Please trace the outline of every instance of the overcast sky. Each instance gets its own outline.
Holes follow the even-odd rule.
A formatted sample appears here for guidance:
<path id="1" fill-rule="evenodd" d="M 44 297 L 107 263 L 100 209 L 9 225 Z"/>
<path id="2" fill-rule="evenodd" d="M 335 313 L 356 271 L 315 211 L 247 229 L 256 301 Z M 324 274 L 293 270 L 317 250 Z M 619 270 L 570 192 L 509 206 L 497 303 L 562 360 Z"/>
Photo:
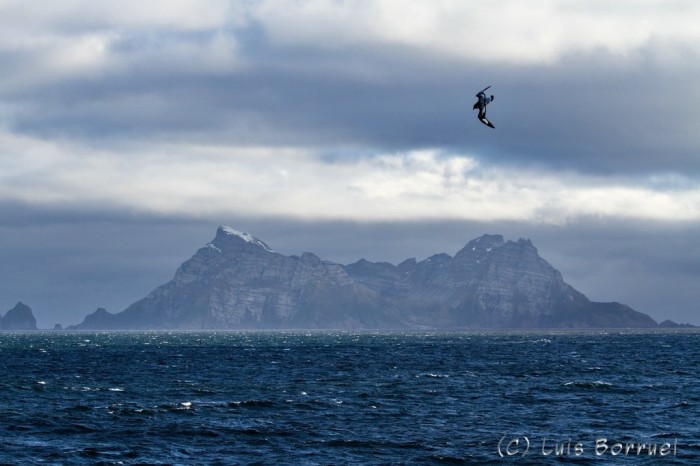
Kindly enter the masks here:
<path id="1" fill-rule="evenodd" d="M 212 238 L 219 223 L 249 232 L 286 255 L 311 251 L 326 259 L 348 264 L 362 258 L 395 262 L 456 250 L 483 233 L 501 233 L 508 239 L 529 238 L 566 281 L 595 301 L 620 301 L 659 320 L 700 323 L 700 37 L 700 2 L 689 0 L 511 0 L 484 2 L 456 0 L 307 0 L 10 1 L 0 0 L 0 314 L 21 300 L 33 308 L 40 327 L 76 323 L 99 306 L 117 313 L 172 277 L 177 267 Z M 496 98 L 487 110 L 495 130 L 480 124 L 472 108 L 476 92 L 489 85 Z"/>

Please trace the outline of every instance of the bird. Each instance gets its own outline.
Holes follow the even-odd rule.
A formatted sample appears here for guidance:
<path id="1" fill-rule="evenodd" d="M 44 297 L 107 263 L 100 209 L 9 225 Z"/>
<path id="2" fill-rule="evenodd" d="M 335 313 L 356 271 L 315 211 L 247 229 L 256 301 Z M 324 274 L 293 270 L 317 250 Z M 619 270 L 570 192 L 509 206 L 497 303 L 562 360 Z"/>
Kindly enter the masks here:
<path id="1" fill-rule="evenodd" d="M 477 100 L 472 109 L 478 109 L 479 111 L 477 117 L 483 124 L 492 128 L 496 127 L 487 119 L 486 114 L 486 106 L 495 99 L 493 94 L 488 98 L 484 92 L 492 86 L 488 86 L 481 91 L 476 94 Z"/>

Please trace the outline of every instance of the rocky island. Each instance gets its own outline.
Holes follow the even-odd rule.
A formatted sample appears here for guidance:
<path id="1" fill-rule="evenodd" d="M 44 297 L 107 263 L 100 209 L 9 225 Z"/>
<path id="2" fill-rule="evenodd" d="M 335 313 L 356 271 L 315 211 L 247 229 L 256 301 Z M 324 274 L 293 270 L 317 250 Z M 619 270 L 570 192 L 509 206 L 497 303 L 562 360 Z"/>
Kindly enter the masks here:
<path id="1" fill-rule="evenodd" d="M 441 253 L 420 261 L 410 258 L 397 265 L 361 260 L 348 266 L 326 261 L 311 253 L 289 256 L 278 253 L 259 238 L 222 225 L 213 239 L 179 267 L 172 280 L 116 315 L 100 308 L 73 329 L 390 329 L 547 328 L 656 327 L 657 323 L 649 316 L 617 302 L 595 303 L 565 282 L 560 272 L 543 259 L 529 240 L 507 241 L 500 235 L 484 235 L 469 242 L 453 256 Z"/>
<path id="2" fill-rule="evenodd" d="M 37 330 L 36 321 L 32 309 L 22 302 L 19 302 L 3 316 L 0 316 L 0 330 L 11 330 L 15 331 L 20 330 Z"/>

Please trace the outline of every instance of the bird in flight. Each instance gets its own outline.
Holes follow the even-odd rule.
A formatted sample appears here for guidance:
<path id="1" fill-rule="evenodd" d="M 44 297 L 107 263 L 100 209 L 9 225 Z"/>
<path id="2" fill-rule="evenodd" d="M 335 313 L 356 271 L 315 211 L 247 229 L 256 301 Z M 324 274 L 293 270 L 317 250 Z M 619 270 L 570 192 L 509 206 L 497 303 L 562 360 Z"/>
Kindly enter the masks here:
<path id="1" fill-rule="evenodd" d="M 491 86 L 489 86 L 476 94 L 478 101 L 474 104 L 473 109 L 478 109 L 478 119 L 484 124 L 492 128 L 496 128 L 486 117 L 486 106 L 494 100 L 494 96 L 487 97 L 485 93 Z"/>

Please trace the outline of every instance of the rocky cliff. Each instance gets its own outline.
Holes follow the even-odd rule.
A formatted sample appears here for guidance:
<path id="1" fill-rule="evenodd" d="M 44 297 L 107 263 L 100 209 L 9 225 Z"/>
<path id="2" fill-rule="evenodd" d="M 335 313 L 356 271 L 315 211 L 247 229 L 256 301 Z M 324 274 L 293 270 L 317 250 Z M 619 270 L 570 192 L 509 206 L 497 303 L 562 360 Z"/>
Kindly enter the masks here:
<path id="1" fill-rule="evenodd" d="M 368 287 L 403 304 L 408 321 L 417 325 L 433 327 L 530 328 L 619 327 L 655 327 L 657 322 L 647 316 L 619 303 L 594 303 L 563 281 L 562 274 L 540 257 L 537 250 L 529 240 L 505 241 L 501 235 L 485 235 L 471 241 L 453 257 L 446 254 L 438 254 L 420 262 L 409 260 L 396 267 L 386 264 L 374 264 L 364 261 L 348 266 L 351 276 Z"/>
<path id="2" fill-rule="evenodd" d="M 453 257 L 440 253 L 420 262 L 410 259 L 396 266 L 388 263 L 374 263 L 364 260 L 345 266 L 323 260 L 310 252 L 295 257 L 278 254 L 262 241 L 250 235 L 221 226 L 213 240 L 180 266 L 172 280 L 118 314 L 111 314 L 100 308 L 75 329 L 190 329 L 369 328 L 486 328 L 655 327 L 656 321 L 619 303 L 594 303 L 564 282 L 561 274 L 543 259 L 529 240 L 505 241 L 501 235 L 485 235 L 470 242 Z"/>
<path id="3" fill-rule="evenodd" d="M 37 330 L 36 320 L 30 307 L 19 301 L 13 308 L 6 313 L 4 317 L 0 317 L 0 330 Z"/>

